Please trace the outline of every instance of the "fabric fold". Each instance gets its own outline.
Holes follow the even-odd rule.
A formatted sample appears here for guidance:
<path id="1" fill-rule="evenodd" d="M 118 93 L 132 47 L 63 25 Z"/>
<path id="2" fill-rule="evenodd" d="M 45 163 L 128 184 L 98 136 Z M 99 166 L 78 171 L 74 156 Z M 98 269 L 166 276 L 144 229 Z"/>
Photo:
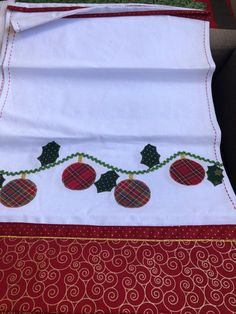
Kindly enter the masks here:
<path id="1" fill-rule="evenodd" d="M 53 7 L 55 8 L 49 7 L 40 8 L 17 6 L 8 6 L 8 9 L 14 12 L 18 12 L 13 15 L 11 19 L 11 23 L 15 31 L 18 32 L 26 30 L 47 23 L 55 21 L 62 18 L 75 17 L 79 18 L 115 16 L 131 16 L 136 14 L 139 15 L 172 15 L 193 18 L 208 19 L 209 15 L 209 12 L 200 10 L 195 10 L 174 8 L 166 6 L 150 5 L 125 4 L 113 5 L 98 5 L 88 4 L 85 6 L 77 6 Z"/>

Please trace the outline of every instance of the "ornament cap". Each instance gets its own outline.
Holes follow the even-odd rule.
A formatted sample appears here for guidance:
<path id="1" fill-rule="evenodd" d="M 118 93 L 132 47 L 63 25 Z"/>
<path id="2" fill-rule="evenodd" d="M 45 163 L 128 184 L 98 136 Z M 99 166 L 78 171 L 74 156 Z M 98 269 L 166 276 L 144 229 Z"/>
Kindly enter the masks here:
<path id="1" fill-rule="evenodd" d="M 83 156 L 82 155 L 78 155 L 78 162 L 82 163 L 83 159 Z"/>
<path id="2" fill-rule="evenodd" d="M 185 154 L 181 154 L 180 157 L 180 159 L 185 159 L 186 157 L 186 155 Z"/>
<path id="3" fill-rule="evenodd" d="M 134 174 L 130 173 L 129 174 L 128 176 L 130 180 L 133 180 L 134 178 Z"/>
<path id="4" fill-rule="evenodd" d="M 26 179 L 26 173 L 22 173 L 21 175 L 21 179 Z"/>

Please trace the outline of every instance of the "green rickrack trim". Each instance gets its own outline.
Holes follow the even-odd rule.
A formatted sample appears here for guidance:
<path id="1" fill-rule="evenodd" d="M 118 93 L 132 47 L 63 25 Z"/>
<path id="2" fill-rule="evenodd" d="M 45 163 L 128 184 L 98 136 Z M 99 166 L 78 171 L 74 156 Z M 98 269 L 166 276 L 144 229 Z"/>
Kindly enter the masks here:
<path id="1" fill-rule="evenodd" d="M 179 7 L 189 8 L 196 9 L 200 9 L 204 10 L 206 8 L 206 4 L 203 2 L 197 2 L 190 0 L 18 0 L 15 2 L 30 3 L 69 3 L 73 4 L 80 3 L 141 3 L 150 4 L 169 5 Z"/>
<path id="2" fill-rule="evenodd" d="M 77 157 L 81 156 L 90 160 L 96 163 L 105 168 L 113 170 L 116 172 L 129 175 L 141 175 L 150 173 L 155 171 L 159 169 L 164 166 L 172 160 L 179 156 L 188 156 L 208 163 L 216 165 L 223 168 L 223 164 L 219 162 L 212 160 L 187 152 L 183 151 L 180 151 L 176 153 L 167 158 L 156 166 L 143 170 L 128 170 L 120 168 L 114 166 L 104 162 L 91 155 L 82 152 L 78 152 L 70 155 L 62 159 L 50 164 L 37 168 L 25 170 L 22 170 L 14 172 L 10 171 L 0 170 L 0 174 L 8 176 L 18 176 L 24 174 L 33 174 L 52 168 L 65 162 L 76 157 Z"/>

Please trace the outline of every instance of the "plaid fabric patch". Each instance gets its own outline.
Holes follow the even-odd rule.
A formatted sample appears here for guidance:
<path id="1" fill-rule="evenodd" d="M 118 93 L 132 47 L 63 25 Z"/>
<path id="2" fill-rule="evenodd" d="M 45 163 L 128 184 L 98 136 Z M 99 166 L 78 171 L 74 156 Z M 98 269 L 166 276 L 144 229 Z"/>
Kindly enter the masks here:
<path id="1" fill-rule="evenodd" d="M 25 179 L 16 179 L 11 181 L 4 186 L 0 192 L 0 200 L 3 205 L 7 207 L 11 207 L 11 208 L 24 206 L 25 205 L 32 201 L 36 195 L 37 191 L 37 187 L 36 186 L 31 180 Z"/>
<path id="2" fill-rule="evenodd" d="M 95 171 L 90 165 L 78 162 L 67 167 L 64 171 L 62 175 L 62 180 L 64 184 L 68 189 L 75 190 L 81 190 L 89 188 L 95 181 L 96 177 L 96 173 Z"/>
<path id="3" fill-rule="evenodd" d="M 122 181 L 116 186 L 114 194 L 115 194 L 115 198 L 118 203 L 119 204 L 125 207 L 132 208 L 136 208 L 144 206 L 149 200 L 150 198 L 151 193 L 149 188 L 146 184 L 138 180 L 128 179 Z"/>
<path id="4" fill-rule="evenodd" d="M 178 160 L 171 165 L 170 170 L 170 174 L 173 179 L 177 182 L 184 185 L 194 185 L 198 184 L 204 179 L 205 175 L 205 171 L 203 167 L 198 163 L 194 161 L 185 158 Z"/>

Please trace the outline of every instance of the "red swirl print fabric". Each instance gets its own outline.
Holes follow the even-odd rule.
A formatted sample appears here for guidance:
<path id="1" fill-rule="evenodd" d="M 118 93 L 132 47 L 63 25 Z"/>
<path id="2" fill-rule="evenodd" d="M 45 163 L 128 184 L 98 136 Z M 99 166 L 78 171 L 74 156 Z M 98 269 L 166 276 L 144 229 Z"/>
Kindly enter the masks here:
<path id="1" fill-rule="evenodd" d="M 0 243 L 0 313 L 95 313 L 143 313 L 147 314 L 166 313 L 220 313 L 236 313 L 236 241 L 224 239 L 230 235 L 234 236 L 235 230 L 234 226 L 226 226 L 227 234 L 222 234 L 222 240 L 214 237 L 216 226 L 207 227 L 209 240 L 204 235 L 199 233 L 201 227 L 175 227 L 172 231 L 184 229 L 193 234 L 195 228 L 195 239 L 181 239 L 150 239 L 128 239 L 129 227 L 126 227 L 126 235 L 122 238 L 118 239 L 120 233 L 116 232 L 116 239 L 105 238 L 109 232 L 119 231 L 119 227 L 105 227 L 103 237 L 52 237 L 44 235 L 25 235 L 30 229 L 30 225 L 24 224 L 17 224 L 18 231 L 22 229 L 22 235 L 1 235 Z M 2 224 L 4 230 L 12 228 L 12 224 Z M 46 225 L 40 225 L 39 229 L 45 228 L 46 235 Z M 156 233 L 161 233 L 161 228 L 157 227 Z M 103 227 L 94 227 L 96 233 L 96 228 L 101 231 Z"/>

